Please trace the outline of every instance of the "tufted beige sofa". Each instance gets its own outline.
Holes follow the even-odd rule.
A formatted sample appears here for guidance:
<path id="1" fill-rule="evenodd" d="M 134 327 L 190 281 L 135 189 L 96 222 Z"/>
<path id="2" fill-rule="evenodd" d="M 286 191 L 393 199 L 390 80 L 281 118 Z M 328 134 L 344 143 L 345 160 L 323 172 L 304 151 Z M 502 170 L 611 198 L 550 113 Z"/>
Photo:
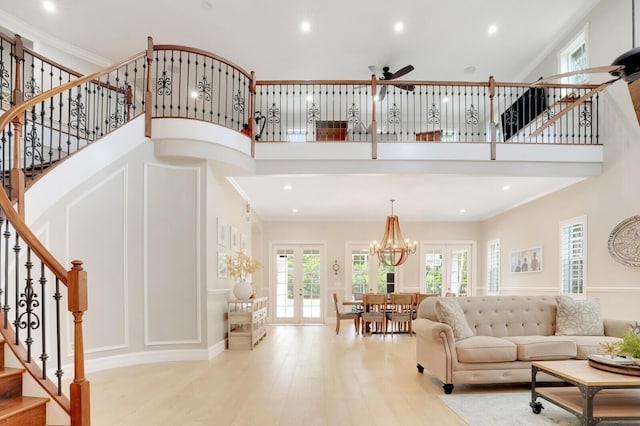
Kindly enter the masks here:
<path id="1" fill-rule="evenodd" d="M 460 305 L 474 336 L 456 341 L 450 326 L 437 320 L 435 304 L 439 298 L 427 298 L 420 304 L 413 328 L 416 334 L 416 352 L 418 372 L 426 370 L 443 382 L 444 393 L 451 393 L 455 384 L 481 384 L 527 382 L 531 381 L 531 362 L 537 360 L 586 359 L 589 354 L 598 353 L 600 342 L 618 341 L 635 321 L 604 319 L 604 336 L 555 336 L 556 301 L 554 297 L 538 296 L 478 296 L 456 298 Z M 552 380 L 547 375 L 540 380 Z"/>

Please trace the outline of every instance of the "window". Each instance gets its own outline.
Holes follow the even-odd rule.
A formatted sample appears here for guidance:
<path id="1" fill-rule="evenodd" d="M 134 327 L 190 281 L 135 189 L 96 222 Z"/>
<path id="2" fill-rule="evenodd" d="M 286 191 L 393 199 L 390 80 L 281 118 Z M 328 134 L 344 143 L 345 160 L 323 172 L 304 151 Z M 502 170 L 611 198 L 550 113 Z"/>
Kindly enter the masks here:
<path id="1" fill-rule="evenodd" d="M 356 250 L 351 251 L 351 271 L 352 293 L 366 293 L 368 290 L 368 284 L 369 250 Z"/>
<path id="2" fill-rule="evenodd" d="M 586 216 L 560 223 L 560 243 L 561 287 L 561 293 L 573 295 L 584 295 L 586 283 L 585 275 L 586 253 Z"/>
<path id="3" fill-rule="evenodd" d="M 488 242 L 487 249 L 487 294 L 499 294 L 500 290 L 500 240 L 493 240 Z"/>
<path id="4" fill-rule="evenodd" d="M 587 27 L 585 27 L 564 49 L 560 51 L 559 57 L 560 73 L 564 73 L 586 69 L 588 65 L 587 44 L 586 36 L 587 32 Z M 577 84 L 588 83 L 588 76 L 585 74 L 577 74 L 563 79 L 563 83 Z"/>

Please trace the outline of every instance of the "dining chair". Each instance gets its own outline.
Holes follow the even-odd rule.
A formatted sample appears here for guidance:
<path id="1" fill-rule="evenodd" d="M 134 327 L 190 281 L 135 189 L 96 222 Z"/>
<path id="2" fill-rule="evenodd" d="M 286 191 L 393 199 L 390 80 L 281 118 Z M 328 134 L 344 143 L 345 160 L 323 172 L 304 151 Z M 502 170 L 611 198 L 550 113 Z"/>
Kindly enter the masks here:
<path id="1" fill-rule="evenodd" d="M 412 335 L 412 323 L 415 306 L 415 294 L 393 294 L 391 297 L 391 305 L 386 314 L 386 319 L 392 323 L 392 332 L 394 324 L 395 326 L 396 332 L 405 331 Z"/>
<path id="2" fill-rule="evenodd" d="M 341 312 L 339 308 L 337 294 L 333 292 L 333 299 L 336 312 L 336 334 L 339 334 L 341 321 L 344 320 L 349 320 L 353 319 L 355 327 L 356 334 L 360 333 L 359 332 L 359 327 L 361 312 Z"/>
<path id="3" fill-rule="evenodd" d="M 364 294 L 363 299 L 362 326 L 362 334 L 365 334 L 367 330 L 371 331 L 372 327 L 367 328 L 367 324 L 379 324 L 380 330 L 386 334 L 386 321 L 387 299 L 387 294 Z"/>

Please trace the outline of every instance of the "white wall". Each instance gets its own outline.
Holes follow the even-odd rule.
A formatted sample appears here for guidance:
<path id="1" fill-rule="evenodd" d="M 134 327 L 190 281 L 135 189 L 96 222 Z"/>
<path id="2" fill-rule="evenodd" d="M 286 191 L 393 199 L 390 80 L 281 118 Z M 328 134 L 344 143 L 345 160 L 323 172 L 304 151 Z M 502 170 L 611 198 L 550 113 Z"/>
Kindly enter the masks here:
<path id="1" fill-rule="evenodd" d="M 33 229 L 46 233 L 52 253 L 67 266 L 74 259 L 82 259 L 89 278 L 89 309 L 84 320 L 85 342 L 89 370 L 143 362 L 182 359 L 207 359 L 225 349 L 226 321 L 226 304 L 232 284 L 232 280 L 217 278 L 217 252 L 232 253 L 230 245 L 218 246 L 216 223 L 218 218 L 247 236 L 247 246 L 251 247 L 251 225 L 244 214 L 246 203 L 218 171 L 222 166 L 212 161 L 156 156 L 154 142 L 143 138 L 143 119 L 139 119 L 83 150 L 39 181 L 27 192 L 27 221 Z M 64 362 L 70 362 L 71 342 L 67 336 Z"/>

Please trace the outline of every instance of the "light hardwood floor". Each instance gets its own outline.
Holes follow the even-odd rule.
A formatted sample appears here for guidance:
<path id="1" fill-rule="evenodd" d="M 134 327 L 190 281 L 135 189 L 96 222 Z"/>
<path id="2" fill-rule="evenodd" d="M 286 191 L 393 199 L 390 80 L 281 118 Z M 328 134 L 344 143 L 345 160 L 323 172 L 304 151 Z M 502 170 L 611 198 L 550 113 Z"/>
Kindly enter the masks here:
<path id="1" fill-rule="evenodd" d="M 463 421 L 441 402 L 438 396 L 442 394 L 441 384 L 427 374 L 417 374 L 415 358 L 415 338 L 407 335 L 357 336 L 351 323 L 344 321 L 340 335 L 335 334 L 335 325 L 311 326 L 269 325 L 266 338 L 252 351 L 226 351 L 210 361 L 175 362 L 143 365 L 90 373 L 92 401 L 92 426 L 134 425 L 304 425 L 465 425 Z"/>

